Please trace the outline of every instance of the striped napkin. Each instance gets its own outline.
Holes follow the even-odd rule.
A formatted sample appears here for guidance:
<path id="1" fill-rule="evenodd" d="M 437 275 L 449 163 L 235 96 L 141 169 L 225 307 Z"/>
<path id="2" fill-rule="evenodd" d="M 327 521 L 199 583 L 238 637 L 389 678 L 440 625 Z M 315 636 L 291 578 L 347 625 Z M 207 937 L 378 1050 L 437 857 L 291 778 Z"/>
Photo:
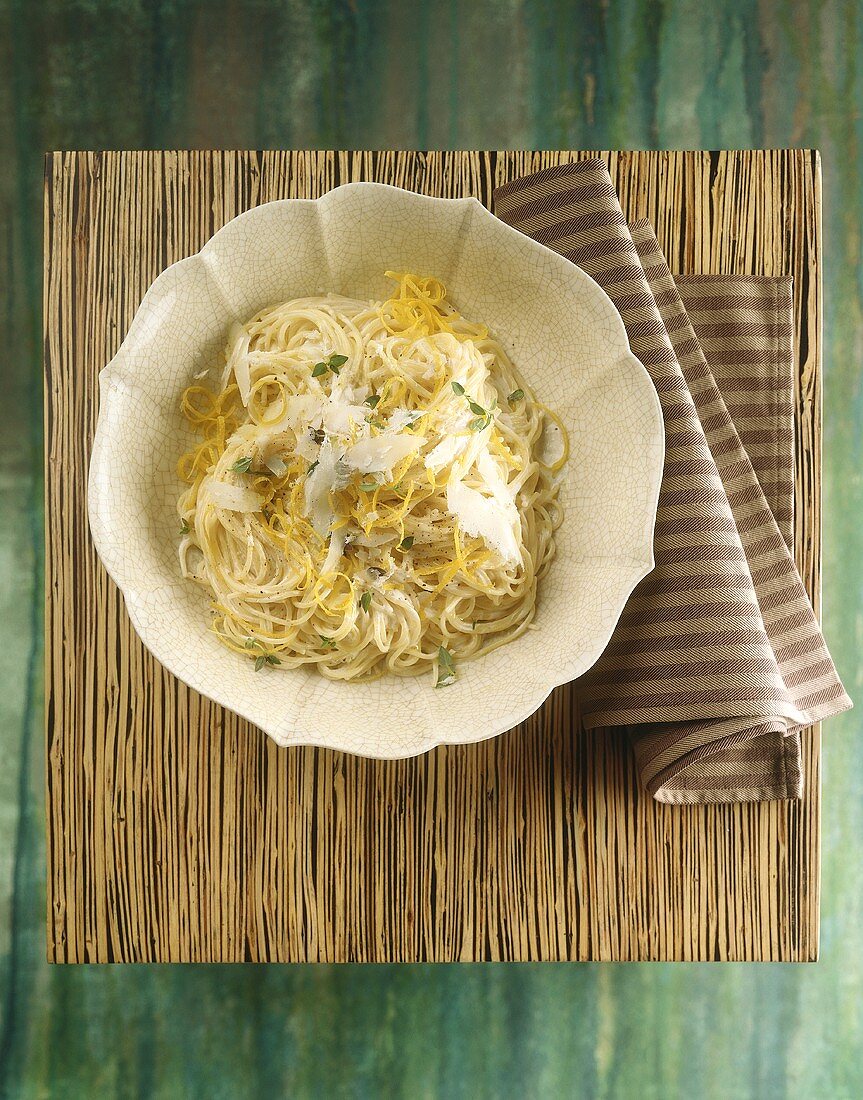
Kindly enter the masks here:
<path id="1" fill-rule="evenodd" d="M 802 789 L 800 729 L 850 707 L 789 550 L 793 515 L 791 281 L 731 276 L 691 277 L 676 284 L 648 221 L 627 226 L 606 167 L 597 159 L 552 168 L 512 182 L 494 192 L 496 216 L 577 263 L 607 291 L 623 318 L 632 348 L 656 384 L 665 419 L 666 457 L 655 532 L 656 569 L 633 591 L 606 652 L 578 685 L 583 721 L 587 727 L 628 726 L 643 786 L 663 803 L 696 803 L 801 797 Z M 692 309 L 701 340 L 684 305 L 681 289 Z"/>
<path id="2" fill-rule="evenodd" d="M 794 384 L 795 364 L 793 343 L 794 321 L 791 276 L 774 277 L 711 275 L 673 276 L 694 332 L 725 402 L 766 499 L 789 550 L 793 548 L 794 495 Z"/>

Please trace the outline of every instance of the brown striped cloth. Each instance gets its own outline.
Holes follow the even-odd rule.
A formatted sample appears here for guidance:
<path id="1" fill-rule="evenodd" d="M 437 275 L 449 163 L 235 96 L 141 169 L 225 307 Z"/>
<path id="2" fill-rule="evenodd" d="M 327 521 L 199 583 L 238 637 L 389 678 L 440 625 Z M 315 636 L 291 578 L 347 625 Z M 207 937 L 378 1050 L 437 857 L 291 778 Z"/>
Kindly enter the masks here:
<path id="1" fill-rule="evenodd" d="M 496 216 L 578 264 L 605 289 L 623 317 L 632 349 L 652 376 L 664 412 L 666 456 L 655 531 L 655 570 L 633 591 L 606 652 L 578 685 L 582 715 L 587 728 L 628 726 L 643 786 L 659 801 L 674 803 L 731 802 L 801 797 L 802 791 L 800 731 L 804 726 L 847 709 L 851 704 L 838 677 L 790 551 L 793 496 L 791 282 L 735 276 L 691 277 L 675 282 L 648 221 L 627 225 L 605 165 L 593 159 L 549 169 L 507 184 L 494 193 Z"/>
<path id="2" fill-rule="evenodd" d="M 674 280 L 692 326 L 778 526 L 789 548 L 793 550 L 794 493 L 794 382 L 795 364 L 793 342 L 794 321 L 791 277 L 704 275 L 674 275 Z"/>

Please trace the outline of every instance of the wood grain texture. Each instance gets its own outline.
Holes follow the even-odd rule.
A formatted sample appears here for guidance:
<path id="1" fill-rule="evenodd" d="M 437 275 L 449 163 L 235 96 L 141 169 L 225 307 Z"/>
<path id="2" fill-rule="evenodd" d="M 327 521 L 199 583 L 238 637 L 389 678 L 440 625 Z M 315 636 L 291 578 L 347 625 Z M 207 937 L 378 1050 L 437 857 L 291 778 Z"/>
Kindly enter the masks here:
<path id="1" fill-rule="evenodd" d="M 54 961 L 590 959 L 813 959 L 818 948 L 819 744 L 817 732 L 804 736 L 806 798 L 801 803 L 681 808 L 658 805 L 640 793 L 624 737 L 580 732 L 571 689 L 559 689 L 534 718 L 501 738 L 477 746 L 441 749 L 411 761 L 373 762 L 321 750 L 279 750 L 257 730 L 186 689 L 144 651 L 88 539 L 85 504 L 87 461 L 96 419 L 98 371 L 114 353 L 149 283 L 166 265 L 196 251 L 223 223 L 246 208 L 275 197 L 314 196 L 348 180 L 374 179 L 437 195 L 475 194 L 488 205 L 493 187 L 517 175 L 581 154 L 541 153 L 54 153 L 47 161 L 45 223 L 48 957 Z M 649 216 L 675 271 L 794 274 L 800 385 L 797 395 L 797 560 L 813 600 L 820 598 L 820 186 L 817 153 L 779 152 L 604 154 L 628 217 Z"/>

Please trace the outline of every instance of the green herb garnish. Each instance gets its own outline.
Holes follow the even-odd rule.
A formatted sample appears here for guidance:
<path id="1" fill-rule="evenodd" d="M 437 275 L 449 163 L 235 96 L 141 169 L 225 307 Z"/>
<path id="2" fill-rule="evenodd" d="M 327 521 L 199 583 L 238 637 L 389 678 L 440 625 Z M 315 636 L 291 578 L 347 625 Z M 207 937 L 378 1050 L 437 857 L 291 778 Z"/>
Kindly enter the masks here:
<path id="1" fill-rule="evenodd" d="M 238 460 L 229 468 L 233 471 L 241 473 L 248 473 L 252 463 L 252 457 L 248 456 Z"/>
<path id="2" fill-rule="evenodd" d="M 318 362 L 314 367 L 312 373 L 312 377 L 319 377 L 329 371 L 336 375 L 338 375 L 343 364 L 347 362 L 348 357 L 344 355 L 332 354 L 327 361 Z"/>
<path id="3" fill-rule="evenodd" d="M 373 409 L 376 407 L 380 400 L 380 394 L 371 394 L 365 399 L 364 404 Z"/>
<path id="4" fill-rule="evenodd" d="M 275 654 L 269 653 L 259 654 L 256 658 L 254 666 L 256 672 L 267 666 L 275 666 L 281 664 L 280 660 Z"/>
<path id="5" fill-rule="evenodd" d="M 455 664 L 452 655 L 441 645 L 438 652 L 436 688 L 447 686 L 455 682 L 456 676 Z"/>
<path id="6" fill-rule="evenodd" d="M 319 460 L 312 462 L 308 468 L 306 476 L 310 476 L 319 464 Z"/>
<path id="7" fill-rule="evenodd" d="M 523 400 L 525 395 L 523 389 L 515 389 L 508 397 L 507 400 L 510 407 L 514 407 L 519 402 Z"/>
<path id="8" fill-rule="evenodd" d="M 328 637 L 321 635 L 319 635 L 322 647 L 326 650 L 332 650 L 336 648 L 336 641 L 332 637 Z"/>
<path id="9" fill-rule="evenodd" d="M 400 543 L 398 548 L 402 550 L 409 550 L 413 546 L 415 539 L 413 535 L 404 537 Z"/>
<path id="10" fill-rule="evenodd" d="M 377 482 L 363 482 L 359 484 L 359 489 L 364 492 L 373 492 L 380 487 Z"/>
<path id="11" fill-rule="evenodd" d="M 451 382 L 452 388 L 457 395 L 465 395 L 467 402 L 470 409 L 474 414 L 476 418 L 468 426 L 470 431 L 477 432 L 484 430 L 491 422 L 492 418 L 492 411 L 486 409 L 470 397 L 466 396 L 464 388 L 461 384 L 455 382 Z M 492 406 L 492 410 L 496 405 L 496 398 Z"/>
<path id="12" fill-rule="evenodd" d="M 180 527 L 180 533 L 185 534 L 189 533 L 190 529 L 188 523 L 184 520 L 183 520 Z"/>
<path id="13" fill-rule="evenodd" d="M 367 591 L 363 593 L 360 602 L 360 606 L 364 612 L 368 612 L 371 603 L 372 597 L 371 591 Z"/>
<path id="14" fill-rule="evenodd" d="M 254 667 L 256 672 L 267 666 L 276 666 L 281 664 L 280 658 L 271 652 L 267 651 L 263 643 L 252 637 L 247 637 L 244 642 L 244 648 L 248 650 L 261 650 L 255 657 Z"/>

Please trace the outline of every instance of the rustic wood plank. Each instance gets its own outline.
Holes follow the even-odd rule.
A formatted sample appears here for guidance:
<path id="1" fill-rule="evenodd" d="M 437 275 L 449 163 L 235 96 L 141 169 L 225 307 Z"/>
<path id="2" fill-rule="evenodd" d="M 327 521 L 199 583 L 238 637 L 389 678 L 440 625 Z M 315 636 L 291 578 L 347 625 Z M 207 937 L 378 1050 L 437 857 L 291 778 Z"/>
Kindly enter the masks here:
<path id="1" fill-rule="evenodd" d="M 56 153 L 47 160 L 45 230 L 48 957 L 54 961 L 582 959 L 812 959 L 818 954 L 819 744 L 817 732 L 805 736 L 806 796 L 802 803 L 683 808 L 658 805 L 641 795 L 623 736 L 579 732 L 571 688 L 562 688 L 524 725 L 491 743 L 439 750 L 412 761 L 373 762 L 321 750 L 279 750 L 254 728 L 188 690 L 158 666 L 138 641 L 88 539 L 85 503 L 87 461 L 96 419 L 98 371 L 115 351 L 147 287 L 164 266 L 197 250 L 215 230 L 241 210 L 276 197 L 315 196 L 348 179 L 375 179 L 438 195 L 475 194 L 488 205 L 493 187 L 513 176 L 584 153 L 196 152 Z M 786 151 L 710 153 L 604 153 L 628 217 L 649 216 L 676 270 L 794 274 L 798 345 L 796 554 L 812 599 L 820 598 L 820 180 L 817 153 Z"/>

